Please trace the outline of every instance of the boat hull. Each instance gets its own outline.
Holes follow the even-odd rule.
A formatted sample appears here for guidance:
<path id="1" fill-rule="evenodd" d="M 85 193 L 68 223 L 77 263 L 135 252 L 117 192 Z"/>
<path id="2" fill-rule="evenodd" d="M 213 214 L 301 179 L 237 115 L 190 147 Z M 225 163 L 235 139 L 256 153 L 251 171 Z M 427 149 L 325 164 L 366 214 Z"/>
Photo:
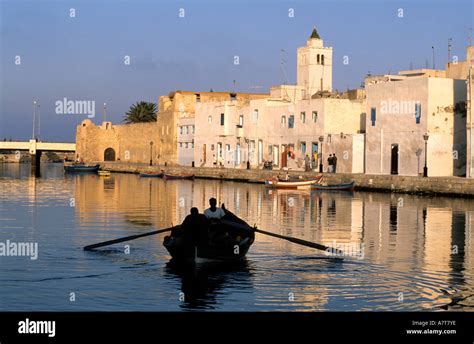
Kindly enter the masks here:
<path id="1" fill-rule="evenodd" d="M 69 166 L 64 166 L 64 171 L 67 173 L 96 173 L 99 171 L 100 165 L 91 166 L 81 165 L 67 165 Z"/>
<path id="2" fill-rule="evenodd" d="M 329 185 L 324 185 L 316 184 L 311 186 L 311 190 L 320 191 L 353 191 L 355 187 L 355 182 L 350 182 L 352 183 L 345 183 Z"/>
<path id="3" fill-rule="evenodd" d="M 140 173 L 139 176 L 143 178 L 162 178 L 164 174 L 162 173 Z"/>
<path id="4" fill-rule="evenodd" d="M 268 187 L 283 189 L 308 189 L 313 185 L 314 185 L 320 181 L 321 177 L 322 176 L 318 176 L 317 178 L 309 180 L 301 181 L 292 181 L 270 180 L 266 180 L 264 184 Z"/>
<path id="5" fill-rule="evenodd" d="M 176 175 L 164 174 L 164 176 L 163 176 L 165 180 L 185 180 L 192 180 L 194 179 L 194 175 Z"/>

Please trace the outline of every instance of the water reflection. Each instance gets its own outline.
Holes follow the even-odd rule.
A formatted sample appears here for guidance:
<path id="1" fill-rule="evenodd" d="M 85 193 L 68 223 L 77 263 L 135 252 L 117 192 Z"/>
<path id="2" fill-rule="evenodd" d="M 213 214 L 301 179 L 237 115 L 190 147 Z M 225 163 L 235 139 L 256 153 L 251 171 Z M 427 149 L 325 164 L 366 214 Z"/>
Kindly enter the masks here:
<path id="1" fill-rule="evenodd" d="M 181 282 L 181 286 L 179 295 L 180 307 L 184 309 L 215 309 L 217 302 L 216 300 L 225 288 L 236 282 L 241 286 L 246 285 L 247 288 L 251 288 L 251 281 L 252 273 L 247 260 L 243 260 L 239 262 L 228 263 L 222 264 L 206 263 L 196 266 L 188 264 L 178 263 L 171 259 L 166 265 L 165 270 L 166 274 L 179 278 Z"/>
<path id="2" fill-rule="evenodd" d="M 243 309 L 344 310 L 408 310 L 431 309 L 470 310 L 474 305 L 474 266 L 472 232 L 474 200 L 381 193 L 337 193 L 266 189 L 263 185 L 204 180 L 188 181 L 169 181 L 126 174 L 113 174 L 108 178 L 91 175 L 63 175 L 60 169 L 43 171 L 41 179 L 29 178 L 29 174 L 16 167 L 0 166 L 0 220 L 2 240 L 21 235 L 14 227 L 31 228 L 25 235 L 40 240 L 45 235 L 51 248 L 60 245 L 65 251 L 91 243 L 166 227 L 182 222 L 192 205 L 203 211 L 208 205 L 208 198 L 214 197 L 239 216 L 263 229 L 328 245 L 341 244 L 364 245 L 364 260 L 347 260 L 341 265 L 312 257 L 320 257 L 323 253 L 260 234 L 247 256 L 251 265 L 228 271 L 212 269 L 190 270 L 168 264 L 160 274 L 185 296 L 185 302 L 166 304 L 166 309 L 192 309 L 207 308 L 223 310 Z M 170 258 L 161 245 L 163 237 L 157 236 L 131 242 L 133 256 L 164 266 Z M 111 264 L 97 256 L 76 256 L 79 263 L 73 268 L 92 269 L 89 259 L 100 268 Z M 45 207 L 56 206 L 55 216 L 44 217 Z M 165 282 L 156 280 L 156 270 L 153 276 L 144 273 L 145 277 L 162 287 Z M 234 299 L 230 295 L 245 290 L 245 299 Z M 295 293 L 294 301 L 289 300 L 288 293 Z M 152 297 L 165 297 L 162 291 Z M 50 255 L 54 258 L 57 252 L 52 248 Z M 18 293 L 20 286 L 11 286 Z M 398 301 L 401 292 L 404 301 Z M 70 241 L 64 242 L 64 234 Z M 116 264 L 124 263 L 117 258 Z"/>

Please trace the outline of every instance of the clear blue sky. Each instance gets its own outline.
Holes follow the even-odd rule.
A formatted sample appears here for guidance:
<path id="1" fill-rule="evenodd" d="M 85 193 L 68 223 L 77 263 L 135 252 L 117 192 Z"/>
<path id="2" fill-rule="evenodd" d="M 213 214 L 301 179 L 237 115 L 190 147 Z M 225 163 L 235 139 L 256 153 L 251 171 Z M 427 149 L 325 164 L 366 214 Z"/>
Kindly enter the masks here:
<path id="1" fill-rule="evenodd" d="M 157 102 L 159 96 L 178 89 L 204 91 L 231 91 L 235 79 L 237 92 L 266 92 L 270 86 L 282 83 L 283 79 L 280 67 L 281 48 L 285 50 L 285 68 L 289 84 L 296 80 L 296 48 L 305 44 L 314 24 L 326 45 L 334 48 L 333 76 L 335 88 L 342 90 L 359 86 L 368 70 L 375 74 L 410 68 L 410 61 L 415 68 L 425 66 L 427 60 L 432 63 L 432 44 L 436 47 L 435 65 L 441 68 L 447 61 L 447 40 L 453 38 L 453 54 L 464 60 L 470 26 L 473 27 L 473 0 L 345 1 L 236 1 L 211 1 L 201 0 L 181 1 L 105 0 L 83 1 L 1 0 L 0 64 L 0 138 L 27 139 L 31 138 L 33 99 L 41 103 L 41 135 L 44 140 L 74 141 L 75 128 L 87 115 L 56 115 L 55 102 L 65 97 L 71 100 L 94 100 L 96 104 L 96 124 L 102 119 L 102 103 L 107 102 L 108 119 L 119 123 L 131 104 L 140 100 Z M 125 54 L 131 57 L 131 65 L 123 64 Z M 179 18 L 179 8 L 185 8 L 185 18 Z M 349 56 L 349 65 L 343 65 L 343 55 Z M 399 7 L 404 10 L 404 18 L 397 17 Z M 234 55 L 239 55 L 240 65 L 234 65 Z M 21 57 L 21 65 L 14 65 L 17 54 Z M 290 8 L 294 8 L 294 18 L 287 16 Z M 75 18 L 70 18 L 70 7 L 75 9 Z"/>

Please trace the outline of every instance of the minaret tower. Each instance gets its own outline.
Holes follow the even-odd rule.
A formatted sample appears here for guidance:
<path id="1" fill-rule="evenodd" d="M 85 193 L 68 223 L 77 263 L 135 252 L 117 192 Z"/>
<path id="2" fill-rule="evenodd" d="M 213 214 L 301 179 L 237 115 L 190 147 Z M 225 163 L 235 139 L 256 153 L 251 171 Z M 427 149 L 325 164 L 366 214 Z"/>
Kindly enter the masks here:
<path id="1" fill-rule="evenodd" d="M 332 47 L 323 47 L 323 41 L 320 37 L 315 27 L 314 26 L 312 33 L 307 42 L 306 46 L 298 48 L 297 53 L 297 85 L 302 86 L 305 91 L 305 98 L 309 98 L 315 93 L 321 91 L 332 91 Z"/>

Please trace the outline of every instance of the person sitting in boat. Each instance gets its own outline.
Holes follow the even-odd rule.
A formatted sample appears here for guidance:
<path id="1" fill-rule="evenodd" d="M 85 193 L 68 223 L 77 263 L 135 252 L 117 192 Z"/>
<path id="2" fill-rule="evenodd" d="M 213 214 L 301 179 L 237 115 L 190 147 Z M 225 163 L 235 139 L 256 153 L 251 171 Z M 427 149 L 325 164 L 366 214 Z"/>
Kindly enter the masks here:
<path id="1" fill-rule="evenodd" d="M 225 215 L 225 211 L 221 208 L 219 208 L 215 205 L 217 205 L 217 200 L 214 198 L 210 198 L 209 202 L 210 206 L 210 208 L 209 208 L 204 211 L 204 214 L 207 219 L 214 220 L 218 220 L 222 219 Z"/>
<path id="2" fill-rule="evenodd" d="M 203 241 L 207 241 L 207 235 L 206 235 L 208 223 L 208 219 L 202 214 L 200 214 L 198 208 L 192 207 L 190 213 L 186 217 L 181 225 L 181 229 L 172 231 L 172 237 L 182 237 L 194 245 L 200 244 Z"/>

